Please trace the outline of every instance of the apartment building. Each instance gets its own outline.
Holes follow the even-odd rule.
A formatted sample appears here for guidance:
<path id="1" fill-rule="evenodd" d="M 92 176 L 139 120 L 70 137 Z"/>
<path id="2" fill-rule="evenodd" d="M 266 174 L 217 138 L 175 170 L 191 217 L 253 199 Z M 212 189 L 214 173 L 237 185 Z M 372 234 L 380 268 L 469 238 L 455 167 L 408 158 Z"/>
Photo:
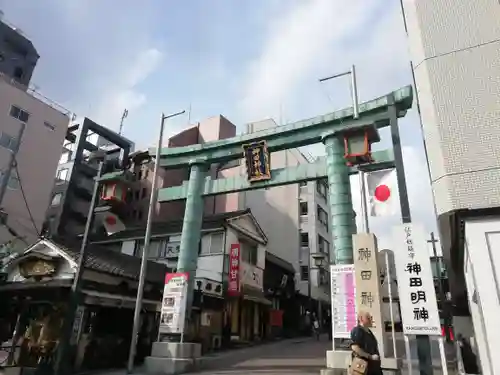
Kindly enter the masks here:
<path id="1" fill-rule="evenodd" d="M 94 186 L 94 179 L 97 173 L 98 162 L 89 160 L 90 153 L 101 149 L 107 153 L 106 159 L 110 162 L 114 160 L 128 160 L 130 152 L 134 150 L 134 143 L 115 132 L 85 117 L 72 119 L 71 123 L 63 138 L 65 140 L 53 152 L 58 154 L 58 163 L 54 169 L 56 171 L 54 180 L 54 172 L 51 173 L 52 185 L 50 204 L 46 214 L 43 230 L 45 236 L 57 239 L 72 238 L 83 233 L 87 219 Z M 124 200 L 121 207 L 113 207 L 120 218 L 124 219 L 128 211 Z"/>
<path id="2" fill-rule="evenodd" d="M 469 338 L 475 333 L 483 373 L 500 374 L 500 366 L 491 353 L 496 352 L 499 341 L 494 333 L 483 328 L 494 324 L 500 311 L 497 299 L 490 298 L 492 294 L 499 295 L 500 262 L 494 245 L 500 225 L 500 129 L 497 124 L 500 113 L 500 82 L 499 78 L 500 36 L 500 3 L 496 0 L 466 0 L 454 3 L 444 0 L 402 0 L 402 8 L 406 26 L 428 159 L 444 257 L 447 262 L 455 330 Z"/>
<path id="3" fill-rule="evenodd" d="M 46 211 L 49 204 L 54 181 L 53 177 L 57 167 L 61 149 L 67 130 L 70 118 L 69 112 L 52 102 L 40 99 L 27 92 L 27 88 L 4 74 L 0 74 L 0 170 L 2 178 L 6 178 L 10 169 L 10 175 L 1 203 L 1 207 L 7 215 L 6 225 L 0 226 L 0 243 L 4 244 L 12 239 L 15 243 L 15 248 L 24 248 L 34 242 L 41 233 Z"/>

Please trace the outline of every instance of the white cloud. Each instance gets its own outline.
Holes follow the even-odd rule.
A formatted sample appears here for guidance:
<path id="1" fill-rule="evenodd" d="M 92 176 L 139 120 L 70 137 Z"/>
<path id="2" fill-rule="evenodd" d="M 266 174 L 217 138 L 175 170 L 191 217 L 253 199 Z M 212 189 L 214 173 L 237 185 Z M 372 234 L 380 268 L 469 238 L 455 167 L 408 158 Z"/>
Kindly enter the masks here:
<path id="1" fill-rule="evenodd" d="M 112 124 L 117 124 L 122 113 L 125 108 L 131 111 L 136 110 L 146 103 L 148 97 L 137 87 L 155 71 L 160 65 L 164 55 L 157 49 L 152 48 L 139 52 L 136 58 L 127 66 L 123 66 L 120 73 L 111 82 L 107 82 L 99 97 L 100 99 L 98 107 L 91 114 L 97 121 L 108 125 L 106 126 L 117 128 Z"/>
<path id="2" fill-rule="evenodd" d="M 285 107 L 287 120 L 298 120 L 334 110 L 351 104 L 347 81 L 329 81 L 321 91 L 317 78 L 348 69 L 352 63 L 356 65 L 359 91 L 361 101 L 382 95 L 411 83 L 406 37 L 398 3 L 373 0 L 319 0 L 299 3 L 277 21 L 271 20 L 267 40 L 259 55 L 248 69 L 245 75 L 240 106 L 241 117 L 247 121 L 252 121 L 267 117 L 281 118 L 281 108 Z M 403 142 L 406 134 L 410 133 L 409 145 L 403 147 L 406 177 L 413 221 L 422 223 L 428 231 L 436 230 L 432 198 L 424 155 L 421 151 L 421 143 L 413 133 L 419 133 L 415 116 L 411 116 L 400 123 Z M 371 230 L 379 236 L 382 248 L 392 246 L 390 239 L 391 227 L 401 221 L 400 214 L 391 218 L 374 218 L 370 220 Z M 353 200 L 356 211 L 360 211 L 359 183 L 357 177 L 352 179 Z M 313 154 L 324 154 L 324 146 L 308 148 Z M 326 100 L 325 91 L 329 94 L 331 101 Z M 361 225 L 360 216 L 357 225 Z"/>
<path id="3" fill-rule="evenodd" d="M 292 96 L 297 94 L 297 89 L 304 80 L 309 78 L 311 71 L 325 63 L 325 59 L 331 59 L 331 48 L 358 30 L 365 23 L 377 4 L 375 0 L 353 0 L 348 2 L 337 0 L 315 0 L 317 1 L 301 2 L 277 20 L 273 18 L 267 40 L 260 55 L 249 68 L 243 87 L 243 95 L 241 106 L 245 119 L 257 119 L 274 115 L 283 102 L 289 102 Z"/>

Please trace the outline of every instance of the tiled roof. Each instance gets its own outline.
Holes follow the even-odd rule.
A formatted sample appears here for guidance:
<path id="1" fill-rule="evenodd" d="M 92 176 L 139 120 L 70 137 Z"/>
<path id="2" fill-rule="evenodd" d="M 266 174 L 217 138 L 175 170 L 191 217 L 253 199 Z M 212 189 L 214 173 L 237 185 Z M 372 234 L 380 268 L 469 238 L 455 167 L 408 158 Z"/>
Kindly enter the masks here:
<path id="1" fill-rule="evenodd" d="M 105 247 L 91 244 L 87 249 L 87 254 L 85 266 L 88 269 L 113 275 L 131 279 L 138 280 L 140 272 L 141 259 L 137 257 L 125 254 L 109 249 Z M 146 278 L 147 282 L 164 282 L 165 275 L 168 270 L 166 265 L 152 261 L 148 261 L 147 267 Z M 67 254 L 77 263 L 80 251 L 80 247 L 77 243 L 73 244 L 64 243 L 64 246 L 58 243 L 53 242 L 54 245 Z"/>
<path id="2" fill-rule="evenodd" d="M 249 208 L 244 210 L 242 210 L 206 216 L 203 219 L 202 229 L 215 229 L 220 227 L 225 224 L 226 220 L 244 215 L 250 212 Z M 106 241 L 106 242 L 117 241 L 128 239 L 144 237 L 146 228 L 143 226 L 128 229 L 103 238 L 94 239 L 95 242 Z M 181 220 L 158 222 L 153 224 L 152 231 L 152 236 L 166 234 L 181 233 L 183 221 Z"/>

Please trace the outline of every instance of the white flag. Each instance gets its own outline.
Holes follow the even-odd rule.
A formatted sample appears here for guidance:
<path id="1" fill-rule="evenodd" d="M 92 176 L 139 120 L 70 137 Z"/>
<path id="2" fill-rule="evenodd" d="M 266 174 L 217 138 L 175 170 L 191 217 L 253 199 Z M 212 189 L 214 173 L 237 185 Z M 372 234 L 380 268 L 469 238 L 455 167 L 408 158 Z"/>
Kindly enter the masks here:
<path id="1" fill-rule="evenodd" d="M 367 173 L 367 186 L 370 211 L 370 216 L 374 217 L 391 216 L 396 214 L 399 200 L 399 194 L 397 184 L 397 176 L 394 168 L 384 170 L 371 172 Z"/>

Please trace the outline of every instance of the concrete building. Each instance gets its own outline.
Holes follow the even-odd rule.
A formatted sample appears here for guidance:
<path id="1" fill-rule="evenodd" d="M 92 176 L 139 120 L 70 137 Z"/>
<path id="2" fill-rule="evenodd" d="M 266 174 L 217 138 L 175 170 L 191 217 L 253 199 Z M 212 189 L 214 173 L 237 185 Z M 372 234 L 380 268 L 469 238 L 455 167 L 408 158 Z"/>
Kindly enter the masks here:
<path id="1" fill-rule="evenodd" d="M 319 310 L 318 300 L 321 304 L 325 310 L 330 301 L 329 289 L 329 278 L 325 269 L 317 269 L 311 255 L 320 252 L 326 253 L 326 259 L 330 259 L 331 245 L 331 235 L 328 231 L 329 210 L 326 199 L 328 195 L 327 186 L 323 181 L 313 181 L 300 186 L 297 184 L 275 187 L 265 190 L 256 190 L 230 194 L 220 197 L 221 201 L 216 201 L 216 210 L 250 209 L 264 230 L 268 239 L 267 251 L 291 264 L 295 270 L 296 289 L 303 298 L 303 308 L 309 307 L 309 296 L 315 301 L 311 307 Z M 272 169 L 289 167 L 312 161 L 312 157 L 307 157 L 297 149 L 291 149 L 272 153 L 271 160 Z M 265 120 L 247 125 L 247 132 L 254 132 L 278 126 L 273 120 Z M 237 167 L 228 167 L 221 170 L 221 177 L 229 177 L 236 174 L 246 175 L 244 164 Z"/>
<path id="2" fill-rule="evenodd" d="M 29 85 L 32 76 L 39 57 L 37 51 L 32 43 L 24 34 L 20 29 L 4 20 L 0 20 L 0 72 L 20 83 L 25 86 Z"/>
<path id="3" fill-rule="evenodd" d="M 148 210 L 154 164 L 148 152 L 142 152 L 143 157 L 132 158 L 131 170 L 137 176 L 136 180 L 131 186 L 130 206 L 129 217 L 127 223 L 131 225 L 145 224 Z M 204 120 L 173 136 L 167 142 L 168 147 L 182 147 L 236 136 L 236 126 L 220 114 Z M 157 205 L 154 220 L 170 220 L 181 219 L 184 213 L 185 203 L 184 201 L 166 203 Z M 158 187 L 170 187 L 180 185 L 184 181 L 188 179 L 189 171 L 184 169 L 170 170 L 160 169 Z M 218 197 L 206 197 L 205 202 L 205 215 L 225 212 L 225 196 Z M 222 166 L 213 166 L 211 176 L 216 177 Z M 219 209 L 215 207 L 217 201 Z M 237 206 L 230 209 L 236 210 Z"/>
<path id="4" fill-rule="evenodd" d="M 455 330 L 467 337 L 475 335 L 484 374 L 500 374 L 500 364 L 491 356 L 498 348 L 498 336 L 491 330 L 485 331 L 483 326 L 493 327 L 500 312 L 500 288 L 498 284 L 500 260 L 496 255 L 494 233 L 500 229 L 500 129 L 497 124 L 500 113 L 500 82 L 499 78 L 500 60 L 500 7 L 497 0 L 466 0 L 453 4 L 445 0 L 402 0 L 406 23 L 431 178 L 444 257 L 447 261 Z M 474 278 L 471 268 L 477 267 Z"/>
<path id="5" fill-rule="evenodd" d="M 59 155 L 59 164 L 52 171 L 56 171 L 54 184 L 54 172 L 50 173 L 53 189 L 43 231 L 46 236 L 54 238 L 74 237 L 83 233 L 88 214 L 94 183 L 93 179 L 97 172 L 97 162 L 89 162 L 88 157 L 92 151 L 100 149 L 108 152 L 107 159 L 127 159 L 134 146 L 133 142 L 85 117 L 73 120 L 64 138 L 64 144 L 60 143 L 53 151 Z M 124 218 L 126 209 L 124 205 L 119 215 Z"/>
<path id="6" fill-rule="evenodd" d="M 14 238 L 12 230 L 16 233 L 22 248 L 33 243 L 39 236 L 49 202 L 54 181 L 53 177 L 60 157 L 60 151 L 69 124 L 69 112 L 47 100 L 43 101 L 27 92 L 26 87 L 12 80 L 4 75 L 0 75 L 0 170 L 3 175 L 7 173 L 14 152 L 19 147 L 2 202 L 2 207 L 8 215 L 7 226 L 0 226 L 0 243 L 2 244 Z"/>

